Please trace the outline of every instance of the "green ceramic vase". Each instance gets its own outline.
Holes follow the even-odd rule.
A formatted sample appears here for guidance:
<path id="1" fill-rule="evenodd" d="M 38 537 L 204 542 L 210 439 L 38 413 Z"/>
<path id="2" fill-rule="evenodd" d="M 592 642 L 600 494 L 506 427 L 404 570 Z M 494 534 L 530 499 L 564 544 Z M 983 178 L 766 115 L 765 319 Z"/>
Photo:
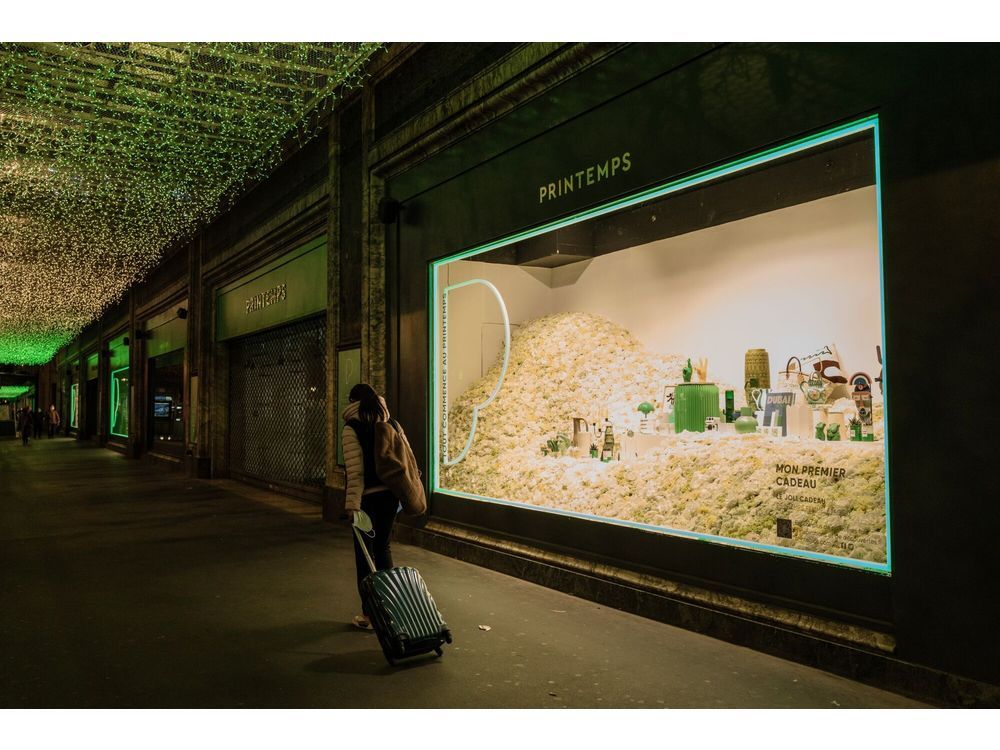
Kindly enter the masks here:
<path id="1" fill-rule="evenodd" d="M 742 434 L 756 433 L 758 427 L 756 418 L 753 416 L 751 407 L 743 407 L 739 410 L 741 415 L 735 421 L 735 429 L 737 433 Z"/>
<path id="2" fill-rule="evenodd" d="M 720 416 L 718 387 L 712 383 L 683 383 L 677 385 L 674 392 L 675 405 L 674 410 L 675 431 L 679 433 L 683 431 L 698 432 L 705 432 L 705 418 Z"/>

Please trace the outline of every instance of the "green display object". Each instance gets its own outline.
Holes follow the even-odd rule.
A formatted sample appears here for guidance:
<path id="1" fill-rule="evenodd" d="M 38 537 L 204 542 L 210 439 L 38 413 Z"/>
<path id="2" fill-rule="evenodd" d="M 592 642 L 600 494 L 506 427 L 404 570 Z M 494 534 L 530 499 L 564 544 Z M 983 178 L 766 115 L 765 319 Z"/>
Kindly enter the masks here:
<path id="1" fill-rule="evenodd" d="M 550 452 L 557 454 L 567 450 L 571 443 L 565 435 L 559 434 L 553 439 L 549 439 L 546 444 Z"/>
<path id="2" fill-rule="evenodd" d="M 862 423 L 856 419 L 850 421 L 851 441 L 862 441 L 863 436 L 862 431 Z"/>
<path id="3" fill-rule="evenodd" d="M 841 441 L 840 425 L 836 424 L 828 425 L 826 436 L 827 441 Z"/>
<path id="4" fill-rule="evenodd" d="M 637 408 L 637 411 L 641 412 L 643 415 L 647 415 L 653 411 L 654 411 L 653 405 L 648 402 L 643 401 Z"/>
<path id="5" fill-rule="evenodd" d="M 682 370 L 682 376 L 685 383 L 689 383 L 691 379 L 693 371 L 692 363 L 689 357 L 685 366 Z"/>
<path id="6" fill-rule="evenodd" d="M 675 403 L 674 412 L 675 431 L 679 433 L 684 431 L 697 432 L 705 432 L 705 418 L 720 416 L 719 403 L 719 389 L 714 383 L 683 383 L 677 385 L 674 392 Z"/>
<path id="7" fill-rule="evenodd" d="M 756 418 L 753 415 L 751 407 L 745 406 L 740 409 L 740 415 L 735 421 L 735 429 L 738 434 L 748 434 L 757 432 L 758 427 Z"/>
<path id="8" fill-rule="evenodd" d="M 826 440 L 826 424 L 823 422 L 818 422 L 815 426 L 815 437 L 819 440 Z"/>

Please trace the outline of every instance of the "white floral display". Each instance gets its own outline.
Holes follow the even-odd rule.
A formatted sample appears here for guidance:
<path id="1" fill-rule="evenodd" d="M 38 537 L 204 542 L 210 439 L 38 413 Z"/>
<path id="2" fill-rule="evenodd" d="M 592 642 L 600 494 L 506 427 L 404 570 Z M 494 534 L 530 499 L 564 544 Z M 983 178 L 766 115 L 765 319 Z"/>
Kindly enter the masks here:
<path id="1" fill-rule="evenodd" d="M 679 383 L 687 356 L 650 353 L 629 331 L 601 317 L 583 313 L 559 313 L 525 323 L 512 340 L 509 370 L 496 400 L 479 414 L 477 430 L 469 455 L 457 465 L 441 468 L 442 488 L 488 497 L 667 528 L 782 546 L 879 563 L 886 562 L 883 443 L 879 442 L 830 442 L 750 434 L 686 433 L 665 435 L 655 447 L 625 460 L 603 463 L 575 450 L 555 457 L 541 452 L 545 441 L 559 433 L 572 437 L 572 418 L 582 417 L 593 423 L 607 413 L 619 434 L 639 426 L 638 403 L 661 398 L 664 386 Z M 472 407 L 488 396 L 501 372 L 499 363 L 451 404 L 448 436 L 452 445 L 464 445 L 470 424 Z M 792 538 L 777 537 L 777 519 L 791 520 Z"/>

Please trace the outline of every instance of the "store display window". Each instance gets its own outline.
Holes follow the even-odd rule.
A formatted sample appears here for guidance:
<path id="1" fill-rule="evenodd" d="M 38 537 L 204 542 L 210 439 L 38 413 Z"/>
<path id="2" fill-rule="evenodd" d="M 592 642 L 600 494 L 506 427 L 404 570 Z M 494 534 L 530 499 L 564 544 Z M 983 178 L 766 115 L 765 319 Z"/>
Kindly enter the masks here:
<path id="1" fill-rule="evenodd" d="M 431 264 L 432 490 L 477 502 L 501 503 L 880 572 L 890 572 L 878 146 L 878 121 L 873 117 L 786 143 L 517 235 L 454 254 Z M 582 184 L 571 176 L 552 194 L 563 195 Z"/>
<path id="2" fill-rule="evenodd" d="M 110 408 L 109 421 L 111 435 L 128 438 L 129 414 L 129 367 L 124 367 L 110 372 L 110 393 L 109 404 Z"/>
<path id="3" fill-rule="evenodd" d="M 79 386 L 76 382 L 71 385 L 70 414 L 70 427 L 73 429 L 78 429 L 79 425 Z"/>

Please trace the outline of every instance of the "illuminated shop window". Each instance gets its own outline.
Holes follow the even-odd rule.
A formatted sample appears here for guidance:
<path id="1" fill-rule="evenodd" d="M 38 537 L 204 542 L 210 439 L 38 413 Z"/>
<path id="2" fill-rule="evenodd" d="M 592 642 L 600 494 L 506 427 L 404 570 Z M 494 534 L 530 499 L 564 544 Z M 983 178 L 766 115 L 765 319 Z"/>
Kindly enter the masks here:
<path id="1" fill-rule="evenodd" d="M 109 421 L 111 434 L 121 437 L 128 437 L 129 416 L 129 368 L 125 367 L 110 372 L 110 397 L 109 402 L 110 408 Z"/>
<path id="2" fill-rule="evenodd" d="M 70 415 L 70 427 L 74 429 L 78 429 L 79 397 L 79 385 L 74 382 L 71 386 Z"/>
<path id="3" fill-rule="evenodd" d="M 887 468 L 877 119 L 873 117 L 803 139 L 433 263 L 431 267 L 432 323 L 432 489 L 477 502 L 501 503 L 889 573 Z"/>

